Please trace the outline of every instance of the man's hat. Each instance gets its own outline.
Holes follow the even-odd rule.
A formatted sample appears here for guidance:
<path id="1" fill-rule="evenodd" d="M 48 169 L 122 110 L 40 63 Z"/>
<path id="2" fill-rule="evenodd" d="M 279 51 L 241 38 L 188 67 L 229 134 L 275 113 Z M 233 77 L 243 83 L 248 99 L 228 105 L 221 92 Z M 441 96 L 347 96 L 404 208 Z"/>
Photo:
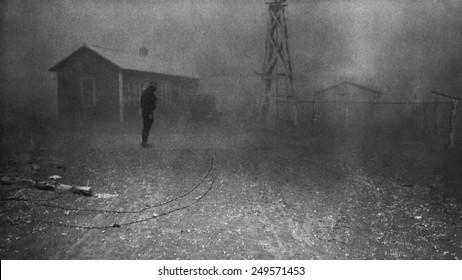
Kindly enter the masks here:
<path id="1" fill-rule="evenodd" d="M 157 88 L 157 82 L 152 81 L 152 82 L 149 83 L 149 87 L 156 88 Z"/>

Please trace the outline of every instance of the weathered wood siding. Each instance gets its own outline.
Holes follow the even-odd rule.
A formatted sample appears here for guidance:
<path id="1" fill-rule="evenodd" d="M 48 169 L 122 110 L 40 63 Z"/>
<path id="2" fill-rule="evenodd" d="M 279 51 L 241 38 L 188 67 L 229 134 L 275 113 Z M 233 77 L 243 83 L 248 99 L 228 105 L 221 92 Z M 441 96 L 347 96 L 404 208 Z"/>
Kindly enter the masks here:
<path id="1" fill-rule="evenodd" d="M 58 83 L 58 104 L 59 108 L 58 115 L 60 119 L 69 121 L 92 120 L 117 120 L 119 115 L 118 90 L 118 68 L 97 55 L 90 52 L 81 52 L 62 65 L 57 71 Z M 85 105 L 82 99 L 82 78 L 94 79 L 95 101 L 94 105 Z"/>
<path id="2" fill-rule="evenodd" d="M 158 74 L 134 70 L 125 70 L 99 54 L 85 48 L 82 48 L 71 55 L 56 66 L 51 70 L 57 72 L 58 92 L 58 119 L 74 122 L 91 121 L 124 121 L 140 118 L 140 97 L 141 93 L 151 81 L 155 81 L 159 84 L 157 94 L 158 99 L 157 116 L 176 116 L 186 111 L 190 96 L 198 93 L 199 79 L 163 74 Z"/>
<path id="3" fill-rule="evenodd" d="M 378 93 L 370 90 L 353 85 L 348 83 L 344 83 L 321 92 L 315 96 L 315 109 L 316 113 L 319 117 L 321 122 L 325 125 L 332 128 L 341 128 L 341 127 L 350 129 L 355 128 L 362 128 L 368 125 L 371 119 L 376 106 L 374 103 L 378 97 Z"/>
<path id="4" fill-rule="evenodd" d="M 146 89 L 150 81 L 156 81 L 158 84 L 156 95 L 158 99 L 157 106 L 155 113 L 156 117 L 173 117 L 186 112 L 186 107 L 189 101 L 190 96 L 197 94 L 199 85 L 198 79 L 196 79 L 160 74 L 149 73 L 129 70 L 125 70 L 123 73 L 123 85 L 124 107 L 124 119 L 127 120 L 140 119 L 140 97 L 143 90 Z"/>

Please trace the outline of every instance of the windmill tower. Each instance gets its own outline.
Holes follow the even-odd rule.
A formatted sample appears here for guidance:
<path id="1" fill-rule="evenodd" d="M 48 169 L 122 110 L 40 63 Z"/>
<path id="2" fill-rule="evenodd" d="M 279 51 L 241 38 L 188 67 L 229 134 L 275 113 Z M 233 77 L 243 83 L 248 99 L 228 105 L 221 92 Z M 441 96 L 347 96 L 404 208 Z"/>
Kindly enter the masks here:
<path id="1" fill-rule="evenodd" d="M 261 94 L 259 100 L 258 109 L 256 115 L 256 122 L 265 126 L 274 126 L 277 120 L 288 120 L 293 124 L 297 124 L 298 118 L 293 86 L 293 76 L 288 43 L 288 34 L 287 25 L 285 17 L 286 0 L 274 0 L 274 2 L 266 3 L 268 5 L 269 19 L 267 29 L 265 48 L 265 54 L 262 72 L 260 73 L 264 89 Z"/>

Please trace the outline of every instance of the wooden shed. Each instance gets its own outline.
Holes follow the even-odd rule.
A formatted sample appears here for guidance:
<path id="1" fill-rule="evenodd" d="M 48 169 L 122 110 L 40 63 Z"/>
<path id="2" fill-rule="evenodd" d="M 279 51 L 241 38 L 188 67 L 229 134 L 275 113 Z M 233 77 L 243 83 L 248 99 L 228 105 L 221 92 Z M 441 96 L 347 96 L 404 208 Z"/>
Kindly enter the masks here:
<path id="1" fill-rule="evenodd" d="M 149 56 L 147 48 L 141 48 L 139 53 L 135 54 L 119 50 L 85 44 L 49 69 L 57 73 L 58 108 L 58 119 L 68 121 L 91 120 L 118 121 L 122 122 L 140 117 L 140 94 L 146 88 L 150 81 L 155 81 L 159 84 L 156 95 L 158 99 L 158 109 L 156 113 L 161 114 L 176 111 L 181 111 L 186 105 L 190 96 L 197 93 L 199 86 L 199 79 L 181 69 L 176 69 L 170 64 L 156 58 Z"/>
<path id="2" fill-rule="evenodd" d="M 380 91 L 363 86 L 349 81 L 346 81 L 320 90 L 314 93 L 314 101 L 316 116 L 319 119 L 320 123 L 332 127 L 342 127 L 346 128 L 363 127 L 371 118 L 375 107 L 374 104 L 381 95 Z"/>

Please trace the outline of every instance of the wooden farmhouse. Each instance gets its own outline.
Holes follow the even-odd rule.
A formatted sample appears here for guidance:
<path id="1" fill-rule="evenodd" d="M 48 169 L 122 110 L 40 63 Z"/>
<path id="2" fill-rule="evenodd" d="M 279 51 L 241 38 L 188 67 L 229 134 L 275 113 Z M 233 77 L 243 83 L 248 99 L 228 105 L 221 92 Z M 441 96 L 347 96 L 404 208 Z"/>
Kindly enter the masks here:
<path id="1" fill-rule="evenodd" d="M 121 122 L 140 118 L 140 94 L 146 88 L 150 81 L 155 81 L 159 84 L 156 94 L 158 100 L 156 114 L 165 114 L 183 111 L 188 101 L 189 97 L 197 93 L 199 86 L 199 79 L 179 69 L 175 69 L 169 64 L 149 56 L 146 48 L 141 48 L 139 54 L 134 54 L 123 51 L 88 45 L 84 45 L 53 66 L 49 70 L 57 73 L 58 111 L 58 119 L 68 121 L 92 120 L 115 121 Z"/>
<path id="2" fill-rule="evenodd" d="M 348 81 L 347 81 L 316 91 L 314 97 L 315 111 L 321 125 L 322 124 L 334 128 L 349 128 L 362 127 L 370 120 L 371 120 L 377 99 L 381 96 L 382 92 Z"/>

